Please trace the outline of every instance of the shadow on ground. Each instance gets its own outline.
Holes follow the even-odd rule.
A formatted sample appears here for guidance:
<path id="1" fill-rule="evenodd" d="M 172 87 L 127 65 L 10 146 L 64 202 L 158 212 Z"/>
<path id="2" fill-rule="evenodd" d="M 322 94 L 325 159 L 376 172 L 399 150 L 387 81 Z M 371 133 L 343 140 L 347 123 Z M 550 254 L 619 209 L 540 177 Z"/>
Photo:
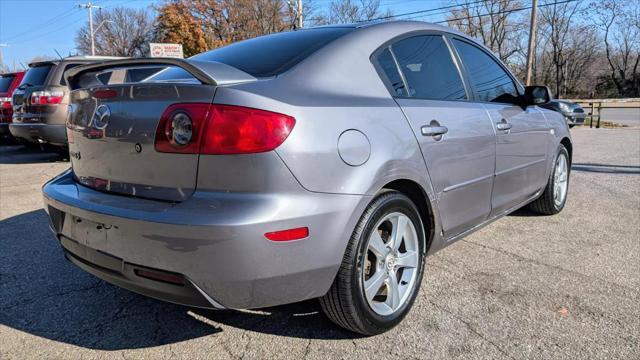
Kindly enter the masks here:
<path id="1" fill-rule="evenodd" d="M 92 349 L 111 350 L 152 347 L 222 333 L 221 324 L 253 331 L 290 337 L 329 339 L 350 338 L 355 336 L 332 325 L 323 315 L 316 300 L 255 311 L 222 311 L 195 309 L 163 302 L 138 295 L 111 285 L 83 272 L 65 260 L 57 241 L 48 228 L 46 214 L 42 209 L 19 215 L 0 221 L 0 281 L 2 285 L 0 324 L 40 337 Z"/>
<path id="2" fill-rule="evenodd" d="M 42 148 L 37 146 L 29 147 L 21 145 L 2 145 L 0 148 L 0 164 L 17 164 L 40 163 L 59 162 L 68 161 L 68 155 L 65 150 L 60 149 Z"/>
<path id="3" fill-rule="evenodd" d="M 591 172 L 597 173 L 620 174 L 640 174 L 640 166 L 620 165 L 605 164 L 591 163 L 573 163 L 571 167 L 572 171 Z"/>

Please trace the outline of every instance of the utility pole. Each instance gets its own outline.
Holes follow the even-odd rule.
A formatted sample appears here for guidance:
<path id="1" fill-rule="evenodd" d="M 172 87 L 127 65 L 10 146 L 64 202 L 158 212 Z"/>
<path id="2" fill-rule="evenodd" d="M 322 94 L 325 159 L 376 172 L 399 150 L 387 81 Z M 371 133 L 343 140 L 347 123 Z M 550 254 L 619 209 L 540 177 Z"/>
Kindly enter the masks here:
<path id="1" fill-rule="evenodd" d="M 0 69 L 2 69 L 4 64 L 4 60 L 2 48 L 8 46 L 8 44 L 2 43 L 0 43 Z"/>
<path id="2" fill-rule="evenodd" d="M 529 37 L 527 59 L 526 84 L 527 86 L 531 85 L 532 69 L 535 56 L 535 42 L 537 27 L 537 12 L 538 0 L 532 0 L 531 17 Z"/>
<path id="3" fill-rule="evenodd" d="M 99 9 L 102 7 L 94 5 L 92 2 L 86 2 L 88 3 L 78 5 L 79 7 L 88 9 L 89 21 L 90 30 L 91 52 L 91 56 L 95 56 L 94 32 L 93 28 L 93 24 L 92 9 L 95 8 Z"/>
<path id="4" fill-rule="evenodd" d="M 299 29 L 303 27 L 303 9 L 302 0 L 284 0 L 285 3 L 288 8 L 288 10 L 294 14 L 295 14 L 295 18 L 292 24 L 294 27 Z"/>

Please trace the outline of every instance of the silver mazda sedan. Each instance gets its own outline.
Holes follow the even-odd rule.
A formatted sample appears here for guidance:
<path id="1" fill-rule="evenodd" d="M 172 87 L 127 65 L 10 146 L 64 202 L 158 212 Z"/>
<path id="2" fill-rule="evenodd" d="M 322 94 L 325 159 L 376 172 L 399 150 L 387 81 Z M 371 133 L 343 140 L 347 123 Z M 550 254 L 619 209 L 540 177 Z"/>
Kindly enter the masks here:
<path id="1" fill-rule="evenodd" d="M 190 306 L 225 309 L 258 308 L 318 298 L 327 316 L 340 326 L 365 335 L 382 333 L 399 323 L 413 306 L 425 269 L 425 257 L 526 204 L 536 212 L 549 215 L 561 212 L 566 202 L 573 144 L 561 114 L 538 107 L 550 100 L 546 86 L 524 87 L 490 51 L 466 35 L 432 24 L 402 21 L 350 26 L 333 26 L 278 33 L 239 42 L 186 59 L 147 59 L 121 60 L 73 68 L 65 74 L 71 93 L 67 131 L 72 168 L 48 182 L 42 190 L 52 227 L 69 261 L 101 279 L 148 296 Z M 127 82 L 121 74 L 131 69 L 160 66 L 165 69 L 139 82 Z"/>

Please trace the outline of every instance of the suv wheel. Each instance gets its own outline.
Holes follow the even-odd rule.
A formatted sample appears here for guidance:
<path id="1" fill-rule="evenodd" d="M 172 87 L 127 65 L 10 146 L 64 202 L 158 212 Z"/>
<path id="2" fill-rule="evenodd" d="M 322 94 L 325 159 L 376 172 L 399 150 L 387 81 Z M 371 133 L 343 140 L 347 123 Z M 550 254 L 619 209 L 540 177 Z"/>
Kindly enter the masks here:
<path id="1" fill-rule="evenodd" d="M 388 191 L 377 196 L 367 208 L 361 218 L 349 242 L 339 271 L 328 293 L 319 300 L 324 312 L 334 323 L 349 330 L 366 335 L 375 335 L 388 330 L 398 324 L 409 311 L 417 295 L 424 269 L 425 235 L 417 208 L 410 199 L 397 191 Z"/>

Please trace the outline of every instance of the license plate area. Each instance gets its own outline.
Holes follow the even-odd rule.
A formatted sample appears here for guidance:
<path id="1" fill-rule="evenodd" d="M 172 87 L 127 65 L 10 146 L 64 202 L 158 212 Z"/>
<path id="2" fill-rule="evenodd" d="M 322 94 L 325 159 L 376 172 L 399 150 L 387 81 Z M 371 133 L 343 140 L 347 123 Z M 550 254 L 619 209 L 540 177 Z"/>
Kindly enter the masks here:
<path id="1" fill-rule="evenodd" d="M 121 274 L 124 269 L 124 263 L 122 259 L 81 244 L 62 235 L 60 238 L 60 243 L 65 250 L 77 259 L 91 266 L 100 268 L 103 271 L 108 271 Z"/>
<path id="2" fill-rule="evenodd" d="M 64 223 L 60 234 L 80 244 L 94 248 L 102 248 L 106 245 L 107 237 L 107 230 L 112 226 L 96 222 L 70 214 L 67 214 L 64 218 Z"/>

